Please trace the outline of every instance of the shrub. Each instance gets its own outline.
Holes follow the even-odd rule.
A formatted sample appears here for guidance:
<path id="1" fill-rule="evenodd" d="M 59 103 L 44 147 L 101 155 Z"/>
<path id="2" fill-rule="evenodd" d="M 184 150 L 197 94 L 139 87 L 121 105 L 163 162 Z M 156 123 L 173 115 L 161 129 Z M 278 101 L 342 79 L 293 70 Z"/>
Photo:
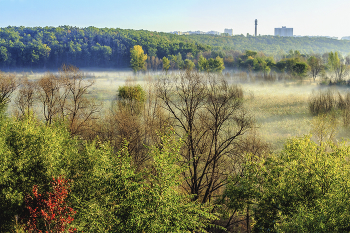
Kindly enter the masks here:
<path id="1" fill-rule="evenodd" d="M 120 86 L 118 89 L 118 97 L 123 100 L 130 101 L 144 102 L 146 97 L 145 91 L 142 89 L 141 85 L 136 85 L 130 86 L 126 85 L 124 86 Z"/>
<path id="2" fill-rule="evenodd" d="M 337 101 L 334 95 L 334 91 L 333 91 L 329 89 L 330 90 L 328 90 L 324 92 L 321 91 L 317 93 L 313 93 L 309 99 L 309 109 L 311 113 L 311 114 L 316 115 L 323 113 L 327 113 L 332 111 L 332 110 L 336 109 L 337 105 Z"/>
<path id="3" fill-rule="evenodd" d="M 350 93 L 348 93 L 343 97 L 339 92 L 338 94 L 338 107 L 342 112 L 342 114 L 343 122 L 345 126 L 348 126 L 350 122 Z"/>
<path id="4" fill-rule="evenodd" d="M 26 207 L 29 212 L 28 220 L 25 225 L 25 229 L 30 232 L 43 232 L 41 231 L 50 232 L 63 232 L 68 229 L 68 232 L 76 232 L 76 228 L 69 228 L 69 224 L 74 220 L 72 216 L 76 213 L 72 208 L 67 205 L 66 199 L 68 195 L 69 181 L 59 176 L 56 180 L 54 177 L 51 183 L 53 192 L 47 193 L 46 197 L 43 195 L 38 193 L 38 188 L 35 184 L 33 187 L 33 192 L 34 198 L 28 195 L 26 198 Z"/>

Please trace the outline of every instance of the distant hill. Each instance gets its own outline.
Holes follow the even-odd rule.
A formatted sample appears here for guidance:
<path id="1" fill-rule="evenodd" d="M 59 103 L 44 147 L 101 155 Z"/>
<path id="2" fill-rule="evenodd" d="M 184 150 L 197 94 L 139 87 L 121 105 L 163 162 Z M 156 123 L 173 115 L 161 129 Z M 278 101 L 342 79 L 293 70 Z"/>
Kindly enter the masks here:
<path id="1" fill-rule="evenodd" d="M 12 27 L 0 28 L 0 67 L 60 67 L 63 63 L 75 65 L 79 67 L 125 67 L 129 66 L 130 58 L 130 49 L 135 45 L 141 45 L 146 53 L 150 56 L 162 57 L 180 53 L 184 55 L 191 52 L 195 57 L 198 52 L 210 50 L 208 46 L 202 45 L 190 39 L 167 33 L 154 32 L 142 30 L 131 30 L 108 28 L 99 28 L 93 27 L 81 28 L 69 26 L 61 26 L 59 27 Z"/>
<path id="2" fill-rule="evenodd" d="M 177 55 L 178 61 L 187 58 L 195 60 L 200 53 L 208 57 L 226 57 L 225 64 L 246 50 L 260 51 L 268 55 L 282 55 L 292 50 L 298 50 L 302 53 L 323 53 L 333 51 L 337 51 L 345 55 L 350 54 L 350 41 L 324 38 L 313 38 L 303 37 L 299 38 L 287 37 L 261 36 L 255 37 L 251 36 L 199 35 L 180 35 L 142 30 L 131 30 L 115 28 L 102 28 L 90 27 L 82 28 L 70 26 L 48 27 L 10 27 L 0 28 L 0 69 L 28 67 L 33 68 L 57 68 L 64 64 L 70 64 L 80 67 L 105 67 L 120 68 L 129 66 L 130 58 L 130 49 L 135 45 L 141 45 L 146 54 L 159 65 L 159 60 L 165 56 Z"/>
<path id="3" fill-rule="evenodd" d="M 256 36 L 258 37 L 239 35 L 234 36 L 202 35 L 184 35 L 184 37 L 200 43 L 212 46 L 212 49 L 217 50 L 233 50 L 244 51 L 246 50 L 261 51 L 269 55 L 274 55 L 282 53 L 287 53 L 291 50 L 298 50 L 302 53 L 306 54 L 315 53 L 324 53 L 332 51 L 337 51 L 347 56 L 350 52 L 350 40 L 339 40 L 322 37 L 290 37 L 268 36 Z"/>

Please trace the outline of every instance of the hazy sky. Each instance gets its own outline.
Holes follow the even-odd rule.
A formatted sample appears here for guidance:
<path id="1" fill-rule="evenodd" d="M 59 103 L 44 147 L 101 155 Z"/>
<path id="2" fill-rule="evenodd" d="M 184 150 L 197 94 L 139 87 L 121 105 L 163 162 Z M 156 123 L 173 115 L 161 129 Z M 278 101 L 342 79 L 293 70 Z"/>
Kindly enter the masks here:
<path id="1" fill-rule="evenodd" d="M 265 35 L 273 35 L 275 27 L 285 26 L 294 28 L 294 35 L 312 35 L 335 36 L 339 37 L 350 36 L 350 0 L 217 0 L 108 0 L 54 0 L 0 0 L 0 27 L 13 26 L 51 26 L 68 25 L 82 27 L 90 26 L 129 29 L 141 29 L 166 32 L 177 31 L 193 31 L 197 30 L 206 31 L 213 30 L 223 32 L 225 28 L 232 28 L 235 34 L 254 34 L 254 20 L 258 18 L 258 34 Z"/>

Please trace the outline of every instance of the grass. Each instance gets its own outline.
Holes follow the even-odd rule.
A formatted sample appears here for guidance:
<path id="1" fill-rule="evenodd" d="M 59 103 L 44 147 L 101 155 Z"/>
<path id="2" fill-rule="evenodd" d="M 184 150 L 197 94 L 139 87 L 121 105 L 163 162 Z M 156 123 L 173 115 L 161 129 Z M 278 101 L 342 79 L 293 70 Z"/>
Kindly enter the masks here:
<path id="1" fill-rule="evenodd" d="M 310 113 L 308 101 L 313 92 L 322 89 L 328 89 L 328 87 L 323 87 L 311 82 L 302 84 L 291 82 L 275 82 L 273 83 L 247 84 L 248 83 L 242 84 L 243 90 L 245 90 L 247 98 L 246 105 L 249 110 L 255 117 L 261 137 L 267 142 L 271 143 L 274 149 L 281 150 L 286 140 L 291 137 L 300 136 L 311 133 L 312 129 L 312 124 L 314 116 Z M 342 125 L 341 123 L 338 123 L 336 138 L 339 142 L 340 140 L 350 138 L 350 130 Z M 343 93 L 348 92 L 348 90 L 343 88 L 338 88 L 336 91 Z M 341 122 L 341 116 L 339 114 L 336 121 Z"/>
<path id="2" fill-rule="evenodd" d="M 286 139 L 295 136 L 300 136 L 309 133 L 311 129 L 310 124 L 312 117 L 309 113 L 307 104 L 308 92 L 299 86 L 295 86 L 291 85 L 287 86 L 281 83 L 265 85 L 243 84 L 242 86 L 244 90 L 250 89 L 251 97 L 246 101 L 246 106 L 254 116 L 261 136 L 266 142 L 271 143 L 275 149 L 281 149 Z M 312 87 L 305 87 L 309 89 Z"/>
<path id="3" fill-rule="evenodd" d="M 259 81 L 258 79 L 250 77 L 250 81 L 247 79 L 248 75 L 241 73 L 226 75 L 225 76 L 230 83 L 238 83 L 243 89 L 246 100 L 246 107 L 250 113 L 254 116 L 262 139 L 271 144 L 277 150 L 282 149 L 283 145 L 288 138 L 311 133 L 311 125 L 313 117 L 309 110 L 308 101 L 313 91 L 328 89 L 330 87 L 320 85 L 310 80 L 302 81 L 279 81 L 273 82 Z M 139 74 L 135 77 L 131 71 L 103 70 L 82 70 L 87 74 L 87 78 L 96 81 L 91 90 L 91 96 L 95 99 L 102 102 L 104 111 L 109 108 L 117 93 L 118 87 L 126 82 L 131 82 L 138 84 L 145 85 L 147 81 L 153 79 L 152 74 L 148 75 Z M 350 138 L 350 130 L 346 127 L 341 126 L 337 128 L 338 133 L 336 137 L 339 141 L 343 138 Z M 37 79 L 44 73 L 29 73 L 29 79 Z M 348 92 L 348 88 L 335 87 L 340 93 L 344 93 Z M 10 109 L 15 108 L 13 101 L 12 101 Z"/>

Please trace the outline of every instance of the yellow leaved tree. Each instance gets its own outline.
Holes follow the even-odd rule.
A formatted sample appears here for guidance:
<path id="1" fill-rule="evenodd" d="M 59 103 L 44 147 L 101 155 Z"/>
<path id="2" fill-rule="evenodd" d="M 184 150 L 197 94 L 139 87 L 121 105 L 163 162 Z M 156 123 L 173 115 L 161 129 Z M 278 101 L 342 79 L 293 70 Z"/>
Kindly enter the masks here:
<path id="1" fill-rule="evenodd" d="M 144 52 L 141 46 L 140 45 L 136 45 L 130 50 L 131 54 L 131 61 L 130 61 L 132 69 L 133 69 L 135 73 L 140 70 L 146 70 L 146 66 L 147 54 L 144 54 Z"/>

